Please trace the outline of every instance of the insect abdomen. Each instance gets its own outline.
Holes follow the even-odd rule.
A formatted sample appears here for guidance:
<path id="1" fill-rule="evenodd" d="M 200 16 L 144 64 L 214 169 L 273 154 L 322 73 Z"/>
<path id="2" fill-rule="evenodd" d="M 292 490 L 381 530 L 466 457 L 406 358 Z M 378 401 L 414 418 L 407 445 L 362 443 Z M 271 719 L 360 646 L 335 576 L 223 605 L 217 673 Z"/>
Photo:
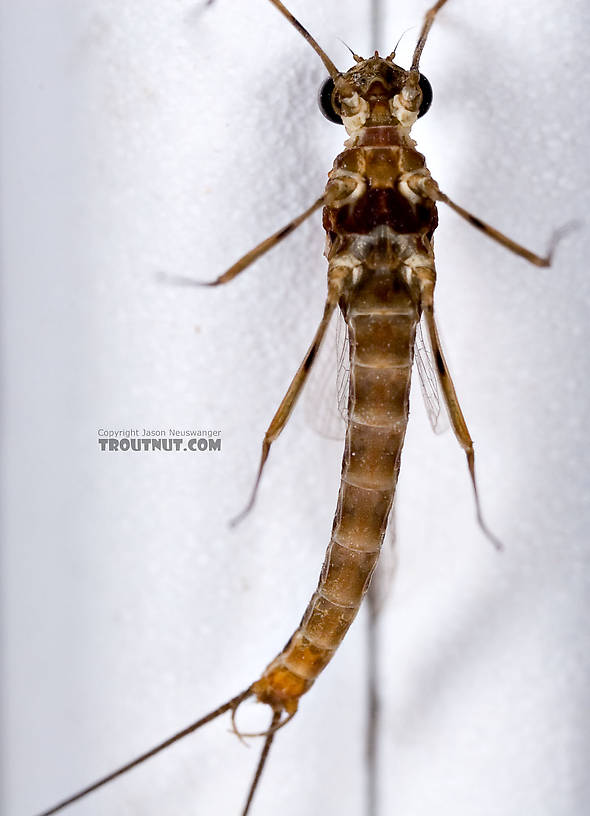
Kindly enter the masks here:
<path id="1" fill-rule="evenodd" d="M 408 289 L 396 270 L 366 270 L 366 281 L 359 286 L 346 306 L 351 352 L 351 373 L 349 399 L 349 420 L 336 515 L 318 586 L 306 610 L 300 625 L 284 649 L 268 667 L 253 689 L 259 700 L 291 713 L 296 710 L 299 696 L 306 692 L 333 655 L 357 613 L 377 562 L 394 496 L 407 420 L 415 326 L 419 316 Z"/>

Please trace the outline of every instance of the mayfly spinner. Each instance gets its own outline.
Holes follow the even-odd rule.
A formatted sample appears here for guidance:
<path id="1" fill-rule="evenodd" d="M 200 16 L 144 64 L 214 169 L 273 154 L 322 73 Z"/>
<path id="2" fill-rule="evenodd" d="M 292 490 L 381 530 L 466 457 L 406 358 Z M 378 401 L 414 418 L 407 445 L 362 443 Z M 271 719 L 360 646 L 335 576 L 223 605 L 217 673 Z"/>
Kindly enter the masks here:
<path id="1" fill-rule="evenodd" d="M 434 313 L 435 268 L 432 238 L 437 224 L 437 203 L 445 204 L 479 230 L 537 267 L 550 266 L 555 239 L 545 257 L 529 251 L 456 204 L 439 188 L 410 134 L 413 124 L 427 112 L 432 96 L 431 85 L 420 71 L 420 61 L 433 21 L 447 0 L 440 0 L 427 11 L 408 69 L 396 65 L 394 53 L 363 58 L 353 53 L 354 66 L 341 73 L 315 40 L 279 0 L 269 0 L 316 52 L 329 74 L 320 94 L 321 111 L 332 121 L 343 124 L 348 136 L 344 151 L 336 158 L 323 194 L 291 222 L 258 245 L 208 286 L 225 285 L 285 238 L 320 207 L 327 236 L 328 288 L 323 315 L 311 344 L 265 435 L 256 483 L 246 511 L 251 507 L 272 445 L 285 426 L 313 366 L 333 314 L 339 309 L 347 325 L 350 348 L 350 377 L 347 414 L 348 420 L 340 489 L 333 527 L 318 586 L 289 642 L 251 685 L 210 713 L 107 776 L 45 811 L 43 816 L 54 814 L 227 712 L 238 735 L 243 736 L 235 716 L 242 702 L 252 697 L 270 708 L 269 727 L 260 734 L 265 740 L 242 814 L 248 813 L 276 733 L 296 715 L 301 697 L 308 691 L 333 656 L 357 614 L 375 568 L 394 499 L 408 417 L 410 380 L 418 322 L 424 320 L 441 391 L 455 436 L 466 454 L 479 524 L 497 548 L 501 545 L 484 526 L 478 498 L 473 445 L 441 346 Z"/>

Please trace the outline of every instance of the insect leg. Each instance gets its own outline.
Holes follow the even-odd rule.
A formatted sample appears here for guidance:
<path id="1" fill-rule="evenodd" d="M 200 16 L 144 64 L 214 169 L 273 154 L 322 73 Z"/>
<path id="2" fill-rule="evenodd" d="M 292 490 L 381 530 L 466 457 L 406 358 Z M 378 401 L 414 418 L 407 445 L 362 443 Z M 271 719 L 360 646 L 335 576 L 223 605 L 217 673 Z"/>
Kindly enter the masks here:
<path id="1" fill-rule="evenodd" d="M 504 234 L 478 218 L 456 203 L 440 190 L 437 183 L 425 171 L 409 172 L 404 180 L 412 191 L 436 201 L 444 202 L 463 218 L 486 235 L 529 262 L 539 267 L 550 267 L 557 243 L 569 232 L 578 225 L 571 223 L 555 231 L 550 241 L 548 252 L 545 256 L 538 255 L 514 241 Z"/>
<path id="2" fill-rule="evenodd" d="M 280 0 L 269 0 L 275 7 L 302 36 L 320 57 L 330 76 L 334 79 L 339 75 L 339 71 L 327 55 L 311 35 L 304 27 L 285 6 Z M 215 0 L 206 0 L 205 5 L 212 5 Z M 439 0 L 439 4 L 446 2 L 446 0 Z"/>
<path id="3" fill-rule="evenodd" d="M 450 199 L 443 193 L 439 191 L 438 200 L 447 204 L 463 218 L 486 235 L 502 245 L 512 252 L 522 257 L 534 265 L 541 267 L 550 267 L 555 249 L 558 243 L 575 225 L 569 224 L 555 231 L 551 238 L 546 256 L 537 255 L 511 239 L 501 232 L 473 215 Z"/>
<path id="4" fill-rule="evenodd" d="M 425 319 L 439 381 L 454 433 L 466 455 L 468 468 L 474 492 L 477 519 L 480 527 L 486 536 L 498 550 L 503 549 L 503 545 L 491 532 L 484 521 L 480 503 L 475 472 L 475 460 L 473 444 L 442 349 L 439 335 L 434 315 L 434 301 L 433 297 L 435 280 L 433 268 L 420 267 L 413 270 L 420 280 L 421 298 L 421 304 Z"/>
<path id="5" fill-rule="evenodd" d="M 315 40 L 303 26 L 291 13 L 283 4 L 280 0 L 269 0 L 278 10 L 296 29 L 316 52 L 320 57 L 330 76 L 334 79 L 339 75 L 339 71 L 334 64 L 321 48 Z"/>
<path id="6" fill-rule="evenodd" d="M 253 506 L 264 467 L 268 457 L 272 443 L 277 439 L 285 426 L 291 414 L 316 358 L 331 318 L 338 301 L 345 281 L 350 274 L 349 268 L 338 268 L 329 271 L 328 294 L 324 308 L 324 313 L 312 342 L 266 432 L 263 440 L 261 457 L 258 471 L 250 499 L 242 512 L 230 522 L 231 526 L 238 524 L 249 512 Z"/>
<path id="7" fill-rule="evenodd" d="M 313 340 L 270 424 L 263 439 L 260 463 L 254 486 L 249 500 L 243 511 L 231 521 L 231 526 L 237 525 L 249 512 L 253 506 L 264 467 L 269 454 L 272 443 L 278 438 L 289 418 L 319 350 L 323 338 L 336 304 L 328 299 L 325 305 L 324 313 Z"/>
<path id="8" fill-rule="evenodd" d="M 201 282 L 185 276 L 165 276 L 167 281 L 180 285 L 197 286 L 215 286 L 227 283 L 234 278 L 290 234 L 318 209 L 324 204 L 324 196 L 318 199 L 306 210 L 283 227 L 260 243 L 247 253 L 235 263 L 224 273 L 214 280 L 209 282 Z"/>
<path id="9" fill-rule="evenodd" d="M 420 35 L 414 51 L 411 67 L 411 71 L 418 70 L 420 58 L 423 50 L 431 27 L 438 12 L 446 2 L 446 0 L 438 0 L 426 13 Z"/>

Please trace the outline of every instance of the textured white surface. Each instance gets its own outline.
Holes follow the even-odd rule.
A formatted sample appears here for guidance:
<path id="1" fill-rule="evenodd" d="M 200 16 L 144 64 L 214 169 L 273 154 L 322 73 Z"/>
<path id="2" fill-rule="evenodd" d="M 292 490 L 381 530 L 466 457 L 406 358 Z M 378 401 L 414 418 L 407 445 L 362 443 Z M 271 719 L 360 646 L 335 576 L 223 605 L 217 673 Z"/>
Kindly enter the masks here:
<path id="1" fill-rule="evenodd" d="M 314 99 L 324 71 L 311 50 L 264 0 L 200 7 L 190 2 L 5 0 L 2 10 L 3 489 L 3 814 L 29 816 L 149 746 L 247 686 L 289 637 L 316 583 L 336 500 L 341 446 L 315 437 L 298 409 L 271 457 L 256 510 L 235 532 L 226 527 L 250 491 L 264 429 L 307 345 L 321 312 L 325 276 L 319 215 L 231 286 L 214 291 L 175 289 L 155 283 L 159 271 L 210 279 L 318 196 L 344 134 L 319 116 Z M 488 522 L 507 545 L 499 557 L 477 530 L 463 456 L 450 436 L 432 437 L 415 391 L 398 495 L 399 571 L 383 620 L 383 816 L 523 816 L 582 816 L 590 810 L 588 709 L 589 635 L 587 350 L 589 346 L 588 225 L 561 245 L 552 270 L 535 270 L 443 210 L 437 236 L 438 312 L 452 369 L 476 445 L 481 493 Z M 583 0 L 451 1 L 433 31 L 421 65 L 434 87 L 434 107 L 414 132 L 433 174 L 448 195 L 526 245 L 543 252 L 553 228 L 587 212 L 589 11 Z M 253 814 L 363 814 L 364 620 L 362 616 L 289 727 L 278 735 Z M 71 810 L 72 814 L 238 814 L 259 748 L 243 749 L 223 719 Z M 107 455 L 97 448 L 98 427 L 221 427 L 222 454 Z M 350 59 L 337 38 L 366 53 L 369 11 L 366 2 L 293 0 L 292 9 L 342 68 Z M 407 26 L 419 26 L 426 2 L 392 2 L 382 40 L 385 51 Z M 398 56 L 407 60 L 417 29 L 405 35 Z"/>

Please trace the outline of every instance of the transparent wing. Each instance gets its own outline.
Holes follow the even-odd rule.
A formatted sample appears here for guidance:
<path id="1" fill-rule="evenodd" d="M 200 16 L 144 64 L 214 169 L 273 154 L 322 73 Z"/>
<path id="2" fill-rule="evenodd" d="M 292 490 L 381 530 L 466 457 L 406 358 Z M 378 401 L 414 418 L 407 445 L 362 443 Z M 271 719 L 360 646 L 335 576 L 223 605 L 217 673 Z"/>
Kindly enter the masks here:
<path id="1" fill-rule="evenodd" d="M 367 597 L 371 616 L 375 618 L 379 615 L 390 593 L 397 569 L 396 534 L 395 502 L 390 513 L 378 563 L 372 578 Z"/>
<path id="2" fill-rule="evenodd" d="M 448 417 L 441 401 L 438 389 L 438 381 L 431 355 L 430 350 L 426 342 L 422 326 L 424 317 L 416 327 L 415 350 L 414 360 L 418 371 L 422 395 L 430 423 L 435 433 L 439 434 L 445 432 L 449 426 Z"/>
<path id="3" fill-rule="evenodd" d="M 348 402 L 350 378 L 350 350 L 348 328 L 340 310 L 339 309 L 335 320 L 336 328 L 337 377 L 337 400 L 338 410 L 341 417 L 345 424 L 348 422 Z"/>
<path id="4" fill-rule="evenodd" d="M 307 423 L 318 433 L 327 438 L 340 440 L 345 437 L 348 415 L 349 357 L 348 330 L 339 308 L 333 315 L 317 358 L 310 373 L 304 397 L 304 410 Z"/>
<path id="5" fill-rule="evenodd" d="M 350 377 L 349 346 L 348 329 L 341 313 L 338 309 L 332 318 L 319 354 L 309 378 L 304 401 L 306 421 L 318 434 L 331 439 L 344 439 L 348 417 L 348 397 Z M 444 433 L 450 426 L 444 405 L 440 398 L 437 377 L 430 349 L 425 338 L 428 333 L 422 328 L 423 318 L 416 327 L 415 350 L 414 358 L 419 378 L 421 391 L 429 420 L 434 432 L 438 434 Z"/>

